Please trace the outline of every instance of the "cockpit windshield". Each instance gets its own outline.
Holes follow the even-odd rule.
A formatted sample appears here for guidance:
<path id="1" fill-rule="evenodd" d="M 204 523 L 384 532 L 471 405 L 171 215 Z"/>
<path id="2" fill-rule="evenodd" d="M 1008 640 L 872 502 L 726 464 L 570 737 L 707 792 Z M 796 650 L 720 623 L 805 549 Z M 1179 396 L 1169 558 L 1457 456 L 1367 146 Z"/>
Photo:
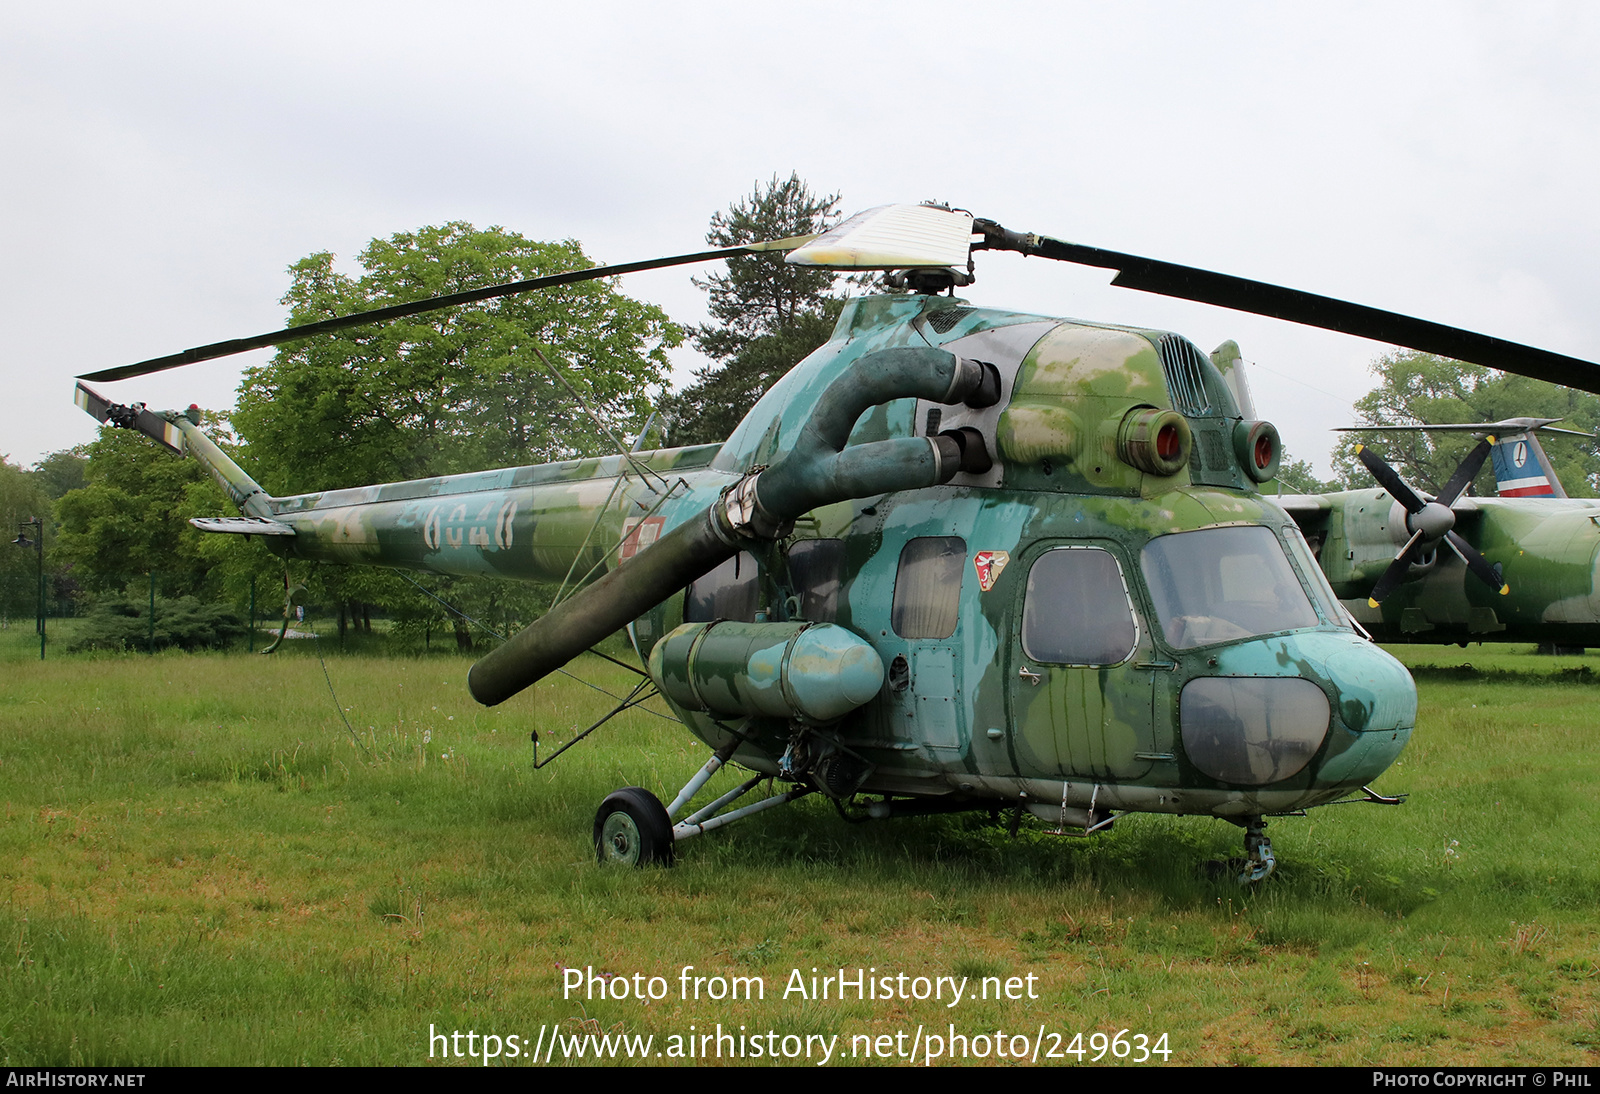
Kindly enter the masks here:
<path id="1" fill-rule="evenodd" d="M 1319 618 L 1273 531 L 1263 525 L 1223 527 L 1163 535 L 1151 541 L 1141 552 L 1141 564 L 1166 641 L 1172 648 L 1183 649 L 1319 625 Z"/>

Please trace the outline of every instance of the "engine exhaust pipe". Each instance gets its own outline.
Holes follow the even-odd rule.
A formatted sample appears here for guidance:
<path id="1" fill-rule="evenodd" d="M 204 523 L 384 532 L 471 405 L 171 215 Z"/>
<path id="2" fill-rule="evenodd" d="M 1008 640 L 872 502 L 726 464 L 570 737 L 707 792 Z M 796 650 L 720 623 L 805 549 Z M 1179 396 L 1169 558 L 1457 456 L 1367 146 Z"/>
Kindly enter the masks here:
<path id="1" fill-rule="evenodd" d="M 962 469 L 964 445 L 951 436 L 899 438 L 845 447 L 853 425 L 870 407 L 907 396 L 983 408 L 999 400 L 999 377 L 993 366 L 957 357 L 938 349 L 902 347 L 868 353 L 848 366 L 824 391 L 791 450 L 767 470 L 746 476 L 723 491 L 715 502 L 577 593 L 474 664 L 467 677 L 470 692 L 482 705 L 495 706 L 546 676 L 754 542 L 786 535 L 796 517 L 825 504 L 945 483 Z"/>

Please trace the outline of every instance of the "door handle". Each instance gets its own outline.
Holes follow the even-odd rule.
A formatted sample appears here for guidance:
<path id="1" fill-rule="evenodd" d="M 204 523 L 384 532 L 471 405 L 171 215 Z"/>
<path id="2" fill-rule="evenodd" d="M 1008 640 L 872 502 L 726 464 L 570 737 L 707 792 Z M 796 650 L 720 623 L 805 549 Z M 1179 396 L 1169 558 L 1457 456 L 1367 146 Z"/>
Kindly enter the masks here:
<path id="1" fill-rule="evenodd" d="M 1019 671 L 1018 675 L 1022 679 L 1026 680 L 1033 686 L 1037 686 L 1042 679 L 1042 675 L 1034 672 L 1024 665 Z"/>

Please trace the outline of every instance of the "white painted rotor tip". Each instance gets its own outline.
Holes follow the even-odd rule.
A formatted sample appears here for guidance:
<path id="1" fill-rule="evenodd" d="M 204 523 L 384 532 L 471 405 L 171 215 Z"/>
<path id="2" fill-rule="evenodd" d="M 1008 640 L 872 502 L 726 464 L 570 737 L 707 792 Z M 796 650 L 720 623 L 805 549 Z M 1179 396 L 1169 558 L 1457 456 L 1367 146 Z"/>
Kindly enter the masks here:
<path id="1" fill-rule="evenodd" d="M 903 269 L 929 267 L 966 266 L 971 243 L 973 216 L 968 212 L 935 206 L 898 204 L 877 207 L 854 215 L 816 239 L 790 252 L 785 258 L 788 263 L 839 269 Z"/>

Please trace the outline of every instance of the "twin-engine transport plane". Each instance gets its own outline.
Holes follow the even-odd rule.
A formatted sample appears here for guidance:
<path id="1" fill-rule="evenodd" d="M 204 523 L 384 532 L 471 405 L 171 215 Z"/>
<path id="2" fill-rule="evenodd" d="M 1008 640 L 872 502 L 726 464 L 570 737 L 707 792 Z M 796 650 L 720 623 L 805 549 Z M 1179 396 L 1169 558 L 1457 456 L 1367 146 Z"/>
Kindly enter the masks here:
<path id="1" fill-rule="evenodd" d="M 1344 607 L 1376 638 L 1385 642 L 1531 642 L 1572 649 L 1600 645 L 1600 499 L 1569 499 L 1537 437 L 1542 432 L 1596 439 L 1592 435 L 1553 427 L 1554 419 L 1515 418 L 1495 423 L 1359 427 L 1365 431 L 1474 432 L 1482 437 L 1435 498 L 1418 493 L 1370 447 L 1358 448 L 1358 455 L 1379 485 L 1373 489 L 1274 498 L 1297 520 Z M 1491 457 L 1498 489 L 1495 497 L 1470 497 L 1463 492 Z"/>

